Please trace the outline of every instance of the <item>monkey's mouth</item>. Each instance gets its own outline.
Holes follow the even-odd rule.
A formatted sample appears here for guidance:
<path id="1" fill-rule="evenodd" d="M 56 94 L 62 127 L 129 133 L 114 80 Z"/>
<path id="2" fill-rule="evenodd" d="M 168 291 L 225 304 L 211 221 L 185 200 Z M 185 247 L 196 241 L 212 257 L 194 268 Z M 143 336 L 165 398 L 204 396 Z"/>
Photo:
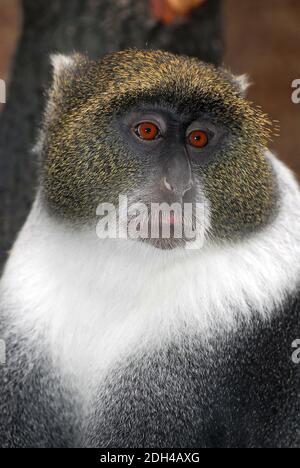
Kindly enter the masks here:
<path id="1" fill-rule="evenodd" d="M 157 239 L 153 239 L 149 238 L 151 239 L 142 239 L 141 241 L 147 243 L 151 245 L 155 248 L 163 250 L 171 250 L 177 248 L 184 248 L 187 242 L 183 239 L 163 239 L 165 238 Z"/>
<path id="2" fill-rule="evenodd" d="M 147 243 L 156 248 L 167 250 L 178 248 L 184 248 L 187 242 L 194 240 L 196 229 L 196 217 L 194 216 L 187 220 L 182 218 L 181 213 L 167 212 L 160 212 L 158 216 L 148 216 L 142 217 L 137 220 L 133 218 L 129 218 L 128 225 L 128 239 L 136 240 Z M 191 230 L 195 234 L 190 236 Z"/>

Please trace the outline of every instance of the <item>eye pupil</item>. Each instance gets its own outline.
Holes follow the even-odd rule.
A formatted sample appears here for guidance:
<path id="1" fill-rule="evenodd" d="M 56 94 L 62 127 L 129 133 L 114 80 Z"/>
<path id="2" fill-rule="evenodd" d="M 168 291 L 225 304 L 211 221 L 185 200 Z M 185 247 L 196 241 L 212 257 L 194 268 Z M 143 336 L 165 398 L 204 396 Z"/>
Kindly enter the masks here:
<path id="1" fill-rule="evenodd" d="M 159 128 L 154 123 L 148 122 L 142 122 L 135 128 L 135 132 L 137 136 L 141 139 L 150 141 L 156 139 L 159 135 Z"/>
<path id="2" fill-rule="evenodd" d="M 198 148 L 202 148 L 206 146 L 208 143 L 208 136 L 206 132 L 201 130 L 193 130 L 188 136 L 188 141 L 190 145 Z"/>

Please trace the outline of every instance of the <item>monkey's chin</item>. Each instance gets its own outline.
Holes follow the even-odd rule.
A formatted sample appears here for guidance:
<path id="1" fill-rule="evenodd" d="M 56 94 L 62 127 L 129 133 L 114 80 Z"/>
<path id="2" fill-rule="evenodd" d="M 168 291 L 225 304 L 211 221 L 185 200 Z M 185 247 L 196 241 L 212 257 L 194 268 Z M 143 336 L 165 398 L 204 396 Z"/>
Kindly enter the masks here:
<path id="1" fill-rule="evenodd" d="M 166 250 L 171 250 L 179 248 L 185 248 L 186 244 L 186 240 L 182 239 L 183 238 L 179 239 L 172 238 L 168 239 L 164 238 L 146 238 L 138 240 L 141 242 L 146 243 L 152 246 L 157 249 Z"/>

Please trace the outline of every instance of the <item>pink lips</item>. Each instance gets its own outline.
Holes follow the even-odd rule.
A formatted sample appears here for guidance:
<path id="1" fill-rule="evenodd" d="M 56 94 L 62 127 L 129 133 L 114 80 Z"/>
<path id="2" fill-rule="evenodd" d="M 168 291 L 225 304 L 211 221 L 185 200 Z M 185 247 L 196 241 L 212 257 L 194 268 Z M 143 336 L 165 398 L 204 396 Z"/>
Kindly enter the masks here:
<path id="1" fill-rule="evenodd" d="M 169 217 L 169 223 L 170 225 L 174 225 L 176 223 L 176 219 L 174 214 L 172 212 Z"/>

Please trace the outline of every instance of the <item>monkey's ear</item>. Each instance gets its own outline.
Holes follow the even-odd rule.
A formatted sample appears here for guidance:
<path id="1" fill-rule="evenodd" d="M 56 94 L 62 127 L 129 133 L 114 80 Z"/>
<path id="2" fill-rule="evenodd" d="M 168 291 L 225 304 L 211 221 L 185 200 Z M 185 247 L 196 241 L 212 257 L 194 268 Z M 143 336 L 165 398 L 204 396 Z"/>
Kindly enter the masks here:
<path id="1" fill-rule="evenodd" d="M 72 97 L 78 93 L 78 83 L 80 83 L 80 79 L 84 74 L 83 69 L 88 62 L 87 58 L 80 54 L 76 53 L 68 56 L 60 54 L 55 54 L 50 57 L 53 70 L 52 84 L 49 91 L 48 98 L 48 102 L 46 110 L 46 117 L 50 120 L 59 115 L 62 110 L 67 109 Z"/>
<path id="2" fill-rule="evenodd" d="M 245 97 L 248 89 L 251 84 L 247 74 L 237 75 L 233 74 L 229 69 L 225 67 L 223 70 L 225 74 L 225 78 L 235 87 L 239 94 L 243 97 Z"/>
<path id="3" fill-rule="evenodd" d="M 74 55 L 66 56 L 68 55 L 58 54 L 52 54 L 50 57 L 51 62 L 53 69 L 53 74 L 54 80 L 59 79 L 64 72 L 73 68 L 76 62 L 76 54 Z"/>
<path id="4" fill-rule="evenodd" d="M 236 84 L 239 90 L 241 95 L 244 97 L 246 96 L 248 88 L 251 86 L 251 83 L 247 74 L 243 74 L 238 76 L 233 76 L 234 83 Z"/>
<path id="5" fill-rule="evenodd" d="M 86 58 L 80 54 L 76 53 L 75 54 L 69 55 L 57 54 L 53 54 L 50 56 L 51 62 L 53 69 L 53 87 L 62 87 L 67 85 L 67 80 L 71 78 L 76 73 L 76 69 L 79 68 L 80 64 L 86 62 Z"/>

